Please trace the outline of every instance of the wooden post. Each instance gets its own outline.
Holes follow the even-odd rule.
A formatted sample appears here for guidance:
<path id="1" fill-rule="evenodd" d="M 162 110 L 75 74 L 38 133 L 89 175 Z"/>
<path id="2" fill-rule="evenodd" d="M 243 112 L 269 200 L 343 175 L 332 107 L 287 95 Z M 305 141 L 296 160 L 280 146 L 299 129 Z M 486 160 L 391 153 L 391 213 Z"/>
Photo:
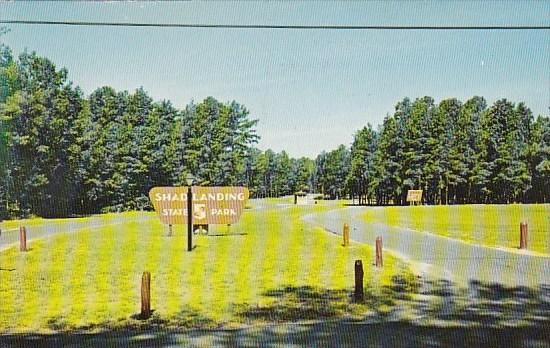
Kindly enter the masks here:
<path id="1" fill-rule="evenodd" d="M 354 298 L 356 302 L 364 301 L 363 300 L 364 298 L 363 279 L 364 274 L 362 262 L 361 260 L 356 260 L 354 270 L 355 268 L 355 287 Z"/>
<path id="2" fill-rule="evenodd" d="M 26 229 L 24 226 L 20 226 L 20 235 L 19 233 L 20 241 L 20 250 L 21 252 L 25 252 L 27 251 L 26 240 Z"/>
<path id="3" fill-rule="evenodd" d="M 376 267 L 383 267 L 383 262 L 382 243 L 382 236 L 381 238 L 380 236 L 376 238 Z"/>
<path id="4" fill-rule="evenodd" d="M 142 276 L 141 289 L 141 318 L 145 319 L 149 318 L 151 313 L 151 309 L 150 284 L 151 276 L 149 272 L 144 272 Z"/>
<path id="5" fill-rule="evenodd" d="M 520 225 L 520 249 L 527 249 L 528 245 L 528 226 L 527 222 L 521 222 Z"/>
<path id="6" fill-rule="evenodd" d="M 343 244 L 345 247 L 349 246 L 349 225 L 346 223 L 345 222 L 343 229 Z"/>

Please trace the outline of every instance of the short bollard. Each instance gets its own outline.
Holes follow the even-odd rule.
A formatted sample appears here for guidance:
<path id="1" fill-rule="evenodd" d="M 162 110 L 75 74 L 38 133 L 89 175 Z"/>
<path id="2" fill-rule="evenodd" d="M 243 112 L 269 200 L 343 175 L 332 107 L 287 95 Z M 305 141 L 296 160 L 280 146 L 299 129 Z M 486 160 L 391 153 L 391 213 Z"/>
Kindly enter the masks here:
<path id="1" fill-rule="evenodd" d="M 141 318 L 146 319 L 150 317 L 151 312 L 151 308 L 150 285 L 151 276 L 149 272 L 144 272 L 142 276 L 141 289 Z"/>
<path id="2" fill-rule="evenodd" d="M 382 236 L 381 238 L 380 236 L 376 238 L 376 261 L 375 263 L 376 267 L 383 267 L 383 260 L 382 241 Z"/>
<path id="3" fill-rule="evenodd" d="M 26 238 L 26 228 L 23 226 L 21 226 L 19 231 L 20 243 L 20 250 L 21 252 L 25 252 L 27 251 Z"/>
<path id="4" fill-rule="evenodd" d="M 355 263 L 355 287 L 354 298 L 356 302 L 360 302 L 364 300 L 363 278 L 364 274 L 362 262 L 361 260 L 356 260 Z"/>
<path id="5" fill-rule="evenodd" d="M 528 226 L 527 222 L 521 222 L 520 225 L 520 249 L 527 249 L 528 245 L 527 240 L 528 242 Z"/>
<path id="6" fill-rule="evenodd" d="M 168 225 L 169 230 L 168 235 L 169 236 L 171 237 L 173 232 L 173 228 L 171 224 Z"/>
<path id="7" fill-rule="evenodd" d="M 349 246 L 349 225 L 346 223 L 345 222 L 343 229 L 343 246 Z"/>

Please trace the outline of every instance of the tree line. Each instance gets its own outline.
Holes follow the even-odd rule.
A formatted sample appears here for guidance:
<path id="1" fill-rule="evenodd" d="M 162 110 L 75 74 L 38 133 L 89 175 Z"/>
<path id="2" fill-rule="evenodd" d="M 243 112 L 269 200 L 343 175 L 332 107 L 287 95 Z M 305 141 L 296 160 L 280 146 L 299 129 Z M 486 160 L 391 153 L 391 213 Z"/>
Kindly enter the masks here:
<path id="1" fill-rule="evenodd" d="M 431 97 L 419 98 L 413 101 L 407 98 L 397 103 L 394 114 L 387 115 L 377 132 L 369 125 L 356 133 L 351 148 L 351 168 L 347 181 L 348 189 L 363 203 L 388 204 L 405 204 L 407 189 L 423 189 L 423 203 L 432 204 L 498 203 L 527 202 L 550 202 L 550 120 L 548 116 L 534 117 L 530 109 L 523 103 L 513 103 L 505 99 L 496 100 L 489 108 L 484 98 L 476 96 L 464 102 L 451 98 L 443 100 L 436 104 Z"/>
<path id="2" fill-rule="evenodd" d="M 16 60 L 8 46 L 0 46 L 0 218 L 27 216 L 34 214 L 41 216 L 65 216 L 145 208 L 149 206 L 148 193 L 151 187 L 184 185 L 187 173 L 193 174 L 198 185 L 219 186 L 241 185 L 248 186 L 253 197 L 276 197 L 309 188 L 313 162 L 307 158 L 293 159 L 285 152 L 261 151 L 254 146 L 259 138 L 255 129 L 258 121 L 250 118 L 248 109 L 235 101 L 223 103 L 210 96 L 199 103 L 191 102 L 182 109 L 175 108 L 169 100 L 154 101 L 142 87 L 132 92 L 118 91 L 108 86 L 100 87 L 87 96 L 69 80 L 67 69 L 59 69 L 49 60 L 34 53 L 23 52 Z"/>
<path id="3" fill-rule="evenodd" d="M 550 198 L 550 121 L 545 115 L 534 118 L 530 110 L 522 103 L 515 104 L 503 99 L 488 107 L 483 97 L 475 97 L 463 103 L 456 99 L 447 99 L 436 104 L 432 98 L 404 99 L 397 104 L 393 115 L 387 115 L 382 125 L 375 130 L 370 124 L 358 131 L 350 148 L 342 145 L 332 151 L 320 153 L 315 159 L 290 157 L 286 152 L 262 151 L 257 148 L 256 121 L 245 106 L 235 101 L 225 103 L 209 97 L 198 103 L 192 101 L 179 110 L 168 100 L 154 101 L 143 88 L 130 92 L 116 90 L 108 86 L 100 87 L 87 96 L 68 79 L 68 70 L 56 68 L 53 62 L 34 53 L 23 52 L 16 59 L 8 46 L 0 45 L 0 218 L 34 215 L 45 216 L 64 216 L 149 207 L 148 190 L 155 186 L 184 185 L 186 173 L 192 173 L 199 185 L 243 185 L 249 187 L 252 197 L 277 197 L 300 191 L 316 192 L 328 198 L 357 197 L 362 204 L 404 204 L 407 189 L 423 189 L 426 204 L 513 202 L 548 202 Z"/>

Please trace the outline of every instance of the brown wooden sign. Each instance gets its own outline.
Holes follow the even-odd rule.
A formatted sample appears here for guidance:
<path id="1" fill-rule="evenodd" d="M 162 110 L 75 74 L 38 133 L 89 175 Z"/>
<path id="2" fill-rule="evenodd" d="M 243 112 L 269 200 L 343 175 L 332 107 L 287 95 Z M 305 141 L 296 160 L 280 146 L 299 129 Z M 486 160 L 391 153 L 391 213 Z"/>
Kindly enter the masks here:
<path id="1" fill-rule="evenodd" d="M 421 202 L 422 198 L 423 190 L 408 190 L 407 194 L 407 198 L 406 201 L 409 202 L 418 203 L 416 202 Z"/>
<path id="2" fill-rule="evenodd" d="M 192 224 L 232 224 L 238 221 L 244 209 L 246 203 L 249 197 L 249 190 L 245 187 L 192 187 L 193 203 L 193 211 Z M 149 196 L 155 210 L 159 216 L 162 223 L 170 225 L 183 224 L 187 224 L 187 187 L 156 187 L 150 190 Z"/>

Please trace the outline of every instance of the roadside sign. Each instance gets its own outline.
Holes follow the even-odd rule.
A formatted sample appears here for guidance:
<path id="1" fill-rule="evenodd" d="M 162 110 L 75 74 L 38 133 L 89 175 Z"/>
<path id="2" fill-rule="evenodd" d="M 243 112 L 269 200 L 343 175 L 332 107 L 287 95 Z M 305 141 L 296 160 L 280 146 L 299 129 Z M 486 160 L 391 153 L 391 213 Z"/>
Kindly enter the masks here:
<path id="1" fill-rule="evenodd" d="M 249 197 L 249 190 L 245 187 L 208 187 L 192 186 L 193 204 L 193 209 L 192 224 L 233 224 L 237 222 L 242 214 L 246 203 Z M 154 208 L 158 215 L 162 223 L 170 225 L 183 224 L 187 224 L 187 187 L 155 187 L 150 190 L 149 196 Z"/>
<path id="2" fill-rule="evenodd" d="M 422 198 L 423 190 L 408 190 L 406 201 L 409 202 L 413 203 L 417 203 L 421 202 Z"/>

